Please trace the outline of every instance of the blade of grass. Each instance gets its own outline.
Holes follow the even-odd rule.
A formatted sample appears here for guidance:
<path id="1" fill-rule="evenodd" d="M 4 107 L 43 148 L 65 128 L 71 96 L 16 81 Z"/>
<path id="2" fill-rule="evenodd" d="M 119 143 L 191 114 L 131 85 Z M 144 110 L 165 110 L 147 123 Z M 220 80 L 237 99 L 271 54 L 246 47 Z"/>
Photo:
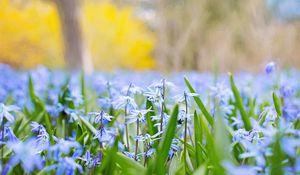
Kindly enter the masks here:
<path id="1" fill-rule="evenodd" d="M 196 152 L 195 156 L 196 164 L 196 168 L 198 168 L 202 162 L 201 149 L 199 144 L 198 143 L 202 144 L 202 129 L 201 125 L 200 120 L 195 110 L 194 115 L 194 139 L 196 144 L 195 145 L 195 152 Z"/>
<path id="2" fill-rule="evenodd" d="M 272 154 L 270 162 L 271 163 L 270 170 L 270 174 L 275 175 L 280 175 L 284 174 L 283 166 L 282 165 L 282 161 L 285 159 L 284 154 L 281 148 L 280 141 L 279 137 L 277 136 L 276 140 L 273 144 L 272 149 Z"/>
<path id="3" fill-rule="evenodd" d="M 120 166 L 122 170 L 122 174 L 127 174 L 129 175 L 134 174 L 138 174 L 140 175 L 145 174 L 146 170 L 144 167 L 135 161 L 131 159 L 120 153 L 117 153 L 115 157 L 115 162 Z"/>
<path id="4" fill-rule="evenodd" d="M 101 166 L 98 166 L 94 172 L 94 174 L 116 174 L 114 173 L 116 170 L 116 161 L 115 163 L 116 156 L 118 149 L 119 138 L 117 137 L 112 147 L 105 151 L 104 152 L 100 151 L 100 154 L 104 154 L 103 157 L 104 157 L 100 165 Z"/>
<path id="5" fill-rule="evenodd" d="M 97 131 L 92 124 L 91 124 L 86 120 L 80 116 L 79 117 L 79 118 L 82 122 L 88 129 L 89 131 L 95 135 L 97 135 Z"/>
<path id="6" fill-rule="evenodd" d="M 155 116 L 155 112 L 153 111 L 149 112 L 146 115 L 146 120 L 148 129 L 148 133 L 151 135 L 155 135 L 153 134 L 157 133 L 157 127 L 154 126 L 154 122 L 152 121 L 151 116 Z M 154 107 L 151 101 L 147 100 L 146 103 L 146 109 L 150 109 L 153 110 L 154 108 Z"/>
<path id="7" fill-rule="evenodd" d="M 250 130 L 252 129 L 252 125 L 251 124 L 250 119 L 245 109 L 242 98 L 239 91 L 236 86 L 234 82 L 234 79 L 232 74 L 230 73 L 229 72 L 229 76 L 231 87 L 232 90 L 235 98 L 235 104 L 238 109 L 239 109 L 245 129 L 249 131 Z"/>
<path id="8" fill-rule="evenodd" d="M 275 108 L 276 111 L 278 116 L 282 116 L 281 108 L 281 104 L 280 100 L 274 92 L 273 91 L 272 97 L 273 95 L 273 101 Z"/>
<path id="9" fill-rule="evenodd" d="M 175 135 L 176 128 L 177 124 L 177 120 L 179 109 L 178 105 L 175 105 L 175 106 L 168 124 L 166 129 L 164 133 L 163 134 L 162 139 L 158 147 L 158 148 L 157 152 L 160 154 L 157 154 L 155 164 L 155 172 L 158 174 L 165 174 L 166 171 L 165 164 L 167 160 L 170 148 L 171 148 L 172 141 Z"/>
<path id="10" fill-rule="evenodd" d="M 195 96 L 193 97 L 196 103 L 204 115 L 206 119 L 209 123 L 209 124 L 213 126 L 214 121 L 212 116 L 209 113 L 205 107 L 202 101 L 198 96 Z M 192 86 L 187 78 L 184 78 L 184 80 L 188 88 L 191 93 L 196 93 L 196 92 Z"/>
<path id="11" fill-rule="evenodd" d="M 85 112 L 85 114 L 87 113 L 87 109 L 88 103 L 87 105 L 86 90 L 85 79 L 85 75 L 83 71 L 81 71 L 80 80 L 81 78 L 81 94 L 83 99 L 83 103 Z"/>

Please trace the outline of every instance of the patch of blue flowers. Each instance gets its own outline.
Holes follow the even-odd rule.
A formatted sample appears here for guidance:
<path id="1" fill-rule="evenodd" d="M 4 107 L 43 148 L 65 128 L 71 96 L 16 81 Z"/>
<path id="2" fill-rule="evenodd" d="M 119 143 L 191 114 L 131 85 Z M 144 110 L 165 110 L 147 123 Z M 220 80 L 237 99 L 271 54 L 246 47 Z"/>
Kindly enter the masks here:
<path id="1" fill-rule="evenodd" d="M 265 70 L 258 74 L 240 73 L 234 76 L 222 74 L 217 76 L 209 73 L 185 72 L 164 76 L 155 72 L 136 73 L 123 71 L 112 74 L 96 73 L 89 75 L 49 70 L 43 66 L 30 71 L 17 71 L 6 65 L 0 65 L 0 152 L 1 156 L 0 171 L 2 175 L 11 174 L 138 174 L 241 174 L 245 175 L 282 174 L 300 174 L 300 72 L 292 69 L 282 71 L 276 63 L 272 62 L 266 65 Z"/>

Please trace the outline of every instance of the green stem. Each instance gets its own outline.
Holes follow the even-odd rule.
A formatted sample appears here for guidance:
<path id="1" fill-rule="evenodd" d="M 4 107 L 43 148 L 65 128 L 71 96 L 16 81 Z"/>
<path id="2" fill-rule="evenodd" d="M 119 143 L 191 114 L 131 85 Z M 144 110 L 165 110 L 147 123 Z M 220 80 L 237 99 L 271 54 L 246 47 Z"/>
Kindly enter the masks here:
<path id="1" fill-rule="evenodd" d="M 161 115 L 160 130 L 162 133 L 163 129 L 163 122 L 164 110 L 164 106 L 165 92 L 165 79 L 162 80 L 163 85 L 162 90 L 162 100 L 163 100 L 161 104 Z"/>
<path id="2" fill-rule="evenodd" d="M 127 113 L 127 105 L 129 104 L 126 104 L 125 107 L 125 126 L 126 138 L 127 148 L 130 153 L 129 137 L 128 126 L 126 122 L 126 118 L 128 114 Z M 129 96 L 130 88 L 132 87 L 132 83 L 131 82 L 127 90 L 127 94 L 125 95 Z"/>
<path id="3" fill-rule="evenodd" d="M 185 172 L 187 172 L 187 164 L 186 160 L 187 154 L 186 156 L 187 152 L 187 125 L 188 119 L 187 121 L 188 110 L 187 97 L 185 93 L 184 98 L 185 96 L 185 102 L 186 114 L 185 118 L 184 133 L 184 156 L 183 154 L 185 167 Z"/>
<path id="4" fill-rule="evenodd" d="M 137 158 L 138 146 L 138 139 L 136 139 L 136 143 L 135 152 L 135 159 L 137 162 Z M 137 132 L 136 130 L 137 133 L 137 137 L 139 134 L 139 119 L 137 119 Z"/>
<path id="5" fill-rule="evenodd" d="M 144 166 L 146 166 L 147 160 L 148 146 L 146 140 L 145 142 L 145 150 L 146 148 L 145 152 L 144 161 Z"/>

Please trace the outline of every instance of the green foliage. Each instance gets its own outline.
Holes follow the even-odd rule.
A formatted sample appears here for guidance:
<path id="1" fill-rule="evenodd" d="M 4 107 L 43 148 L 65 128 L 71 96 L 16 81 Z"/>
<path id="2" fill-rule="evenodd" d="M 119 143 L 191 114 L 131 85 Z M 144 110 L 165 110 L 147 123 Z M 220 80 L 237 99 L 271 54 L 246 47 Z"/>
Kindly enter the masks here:
<path id="1" fill-rule="evenodd" d="M 274 92 L 273 92 L 272 96 L 273 98 L 273 102 L 278 116 L 282 116 L 281 108 L 281 104 L 280 100 Z"/>
<path id="2" fill-rule="evenodd" d="M 203 103 L 199 97 L 197 96 L 195 96 L 193 97 L 196 103 L 206 118 L 206 120 L 210 123 L 208 124 L 213 125 L 214 121 L 213 122 L 213 118 L 209 113 L 205 107 Z M 191 93 L 196 93 L 196 92 L 192 86 L 187 78 L 184 78 L 186 84 Z"/>
<path id="3" fill-rule="evenodd" d="M 250 123 L 250 118 L 244 106 L 243 100 L 238 89 L 235 84 L 233 77 L 234 76 L 230 73 L 229 72 L 229 76 L 231 87 L 232 90 L 235 98 L 235 105 L 239 111 L 241 115 L 244 125 L 246 130 L 248 130 L 252 129 L 251 122 Z"/>
<path id="4" fill-rule="evenodd" d="M 166 171 L 165 166 L 171 145 L 172 141 L 175 136 L 175 133 L 177 124 L 177 120 L 179 109 L 178 105 L 176 105 L 173 111 L 169 122 L 167 126 L 166 130 L 163 134 L 162 139 L 158 147 L 158 150 L 157 150 L 159 154 L 156 155 L 156 159 L 154 165 L 154 169 L 153 171 L 158 174 L 165 174 Z"/>

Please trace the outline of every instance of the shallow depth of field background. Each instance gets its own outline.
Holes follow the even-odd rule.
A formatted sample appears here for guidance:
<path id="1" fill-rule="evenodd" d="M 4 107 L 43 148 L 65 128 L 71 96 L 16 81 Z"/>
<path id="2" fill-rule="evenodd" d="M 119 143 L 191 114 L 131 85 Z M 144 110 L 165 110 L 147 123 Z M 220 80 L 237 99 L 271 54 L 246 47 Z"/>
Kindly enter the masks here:
<path id="1" fill-rule="evenodd" d="M 88 69 L 93 69 L 108 71 L 117 69 L 175 71 L 189 70 L 212 71 L 228 71 L 238 70 L 255 71 L 260 70 L 262 65 L 270 60 L 275 61 L 283 66 L 300 68 L 300 1 L 294 0 L 198 0 L 114 0 L 110 1 L 98 0 L 79 0 L 80 11 L 79 17 L 83 45 L 89 64 Z M 70 61 L 64 61 L 64 44 L 57 7 L 53 0 L 0 0 L 0 62 L 12 65 L 14 67 L 24 69 L 32 68 L 40 64 L 53 68 L 66 68 Z"/>

